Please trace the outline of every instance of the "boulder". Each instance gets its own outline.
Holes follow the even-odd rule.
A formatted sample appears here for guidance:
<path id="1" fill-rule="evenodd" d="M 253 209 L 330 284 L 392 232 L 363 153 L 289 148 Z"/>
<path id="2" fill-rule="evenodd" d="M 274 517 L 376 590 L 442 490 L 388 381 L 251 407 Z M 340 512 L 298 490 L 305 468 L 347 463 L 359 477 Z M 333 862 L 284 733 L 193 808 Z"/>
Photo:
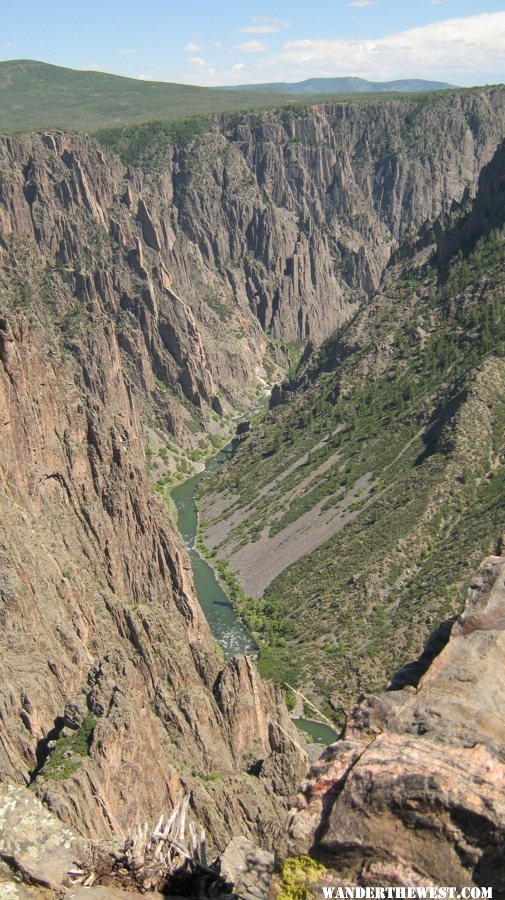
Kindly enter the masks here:
<path id="1" fill-rule="evenodd" d="M 311 855 L 326 867 L 320 884 L 405 885 L 438 884 L 493 887 L 495 893 L 505 890 L 505 635 L 505 558 L 493 556 L 486 559 L 472 582 L 463 614 L 454 623 L 449 639 L 420 680 L 417 690 L 410 686 L 375 697 L 365 697 L 349 717 L 343 740 L 327 748 L 304 782 L 296 810 L 292 812 L 283 852 L 289 856 Z"/>

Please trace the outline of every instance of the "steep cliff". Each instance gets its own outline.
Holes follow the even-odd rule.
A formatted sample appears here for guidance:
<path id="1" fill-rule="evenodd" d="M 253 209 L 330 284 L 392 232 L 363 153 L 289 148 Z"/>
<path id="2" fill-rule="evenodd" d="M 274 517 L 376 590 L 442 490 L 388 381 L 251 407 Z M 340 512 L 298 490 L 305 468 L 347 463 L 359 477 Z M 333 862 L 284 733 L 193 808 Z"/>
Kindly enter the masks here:
<path id="1" fill-rule="evenodd" d="M 504 844 L 505 781 L 504 758 L 503 650 L 505 615 L 505 558 L 495 556 L 487 558 L 473 579 L 464 611 L 452 626 L 448 643 L 427 669 L 415 691 L 411 688 L 365 697 L 353 711 L 347 723 L 343 740 L 329 747 L 309 773 L 290 823 L 284 851 L 296 856 L 309 854 L 323 864 L 308 891 L 318 897 L 321 884 L 335 887 L 342 884 L 422 886 L 426 884 L 493 887 L 493 896 L 502 896 L 505 889 Z"/>
<path id="2" fill-rule="evenodd" d="M 102 137 L 129 159 L 164 172 L 173 153 L 174 201 L 181 242 L 198 247 L 205 267 L 224 275 L 221 288 L 222 303 L 245 303 L 267 332 L 283 342 L 310 338 L 319 342 L 355 311 L 356 304 L 376 288 L 392 248 L 426 222 L 432 222 L 468 192 L 473 195 L 481 167 L 488 162 L 504 132 L 504 91 L 500 88 L 367 103 L 336 103 L 244 116 L 222 116 L 204 124 L 195 125 L 196 136 L 184 133 L 185 146 L 172 150 L 162 129 L 126 129 L 106 132 Z M 182 291 L 191 290 L 185 279 Z"/>
<path id="3" fill-rule="evenodd" d="M 202 500 L 207 546 L 235 572 L 243 588 L 241 611 L 262 642 L 261 667 L 281 680 L 301 682 L 340 709 L 362 690 L 379 689 L 398 666 L 416 653 L 437 618 L 459 612 L 469 579 L 483 549 L 491 553 L 503 525 L 504 471 L 504 315 L 503 148 L 502 144 L 481 174 L 477 196 L 442 222 L 405 242 L 384 273 L 379 289 L 354 318 L 317 352 L 306 355 L 297 373 L 275 395 L 276 406 L 252 433 L 244 437 L 233 459 L 215 480 L 204 483 Z"/>
<path id="4" fill-rule="evenodd" d="M 208 628 L 194 596 L 189 561 L 163 503 L 151 493 L 146 478 L 143 434 L 130 387 L 123 371 L 117 335 L 112 322 L 87 331 L 72 355 L 63 359 L 38 322 L 30 326 L 24 315 L 10 312 L 0 318 L 0 402 L 2 429 L 0 462 L 1 551 L 0 614 L 2 623 L 0 769 L 3 780 L 32 785 L 52 810 L 81 834 L 104 836 L 142 818 L 157 819 L 160 812 L 171 808 L 180 791 L 192 790 L 195 814 L 208 828 L 213 846 L 222 846 L 233 832 L 245 830 L 270 843 L 301 761 L 289 740 L 292 727 L 278 692 L 261 683 L 250 661 L 231 661 L 223 671 Z M 247 774 L 254 762 L 258 775 Z"/>
<path id="5" fill-rule="evenodd" d="M 488 163 L 503 132 L 505 93 L 500 88 L 373 103 L 320 105 L 302 110 L 216 118 L 169 137 L 137 129 L 106 133 L 102 138 L 140 165 L 128 166 L 93 140 L 80 135 L 47 134 L 3 139 L 0 143 L 0 229 L 4 286 L 27 311 L 47 296 L 68 345 L 95 313 L 113 319 L 124 358 L 143 404 L 179 442 L 196 448 L 195 431 L 220 430 L 212 417 L 249 402 L 258 376 L 271 375 L 276 361 L 288 365 L 288 344 L 311 338 L 318 343 L 355 312 L 357 303 L 376 288 L 393 247 L 475 190 L 481 167 Z"/>

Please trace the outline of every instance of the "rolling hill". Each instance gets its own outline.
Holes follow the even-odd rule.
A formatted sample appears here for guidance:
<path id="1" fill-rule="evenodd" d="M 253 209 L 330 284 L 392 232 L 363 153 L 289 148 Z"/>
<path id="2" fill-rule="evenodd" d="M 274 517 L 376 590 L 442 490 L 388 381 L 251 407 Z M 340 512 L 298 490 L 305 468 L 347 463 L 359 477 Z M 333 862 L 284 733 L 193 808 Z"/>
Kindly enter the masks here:
<path id="1" fill-rule="evenodd" d="M 0 60 L 0 133 L 58 128 L 93 131 L 106 127 L 132 125 L 160 120 L 180 120 L 190 116 L 270 108 L 297 100 L 326 99 L 331 95 L 357 94 L 398 91 L 427 91 L 451 87 L 442 83 L 417 80 L 406 80 L 379 84 L 356 78 L 311 79 L 297 84 L 290 83 L 235 86 L 231 88 L 210 88 L 166 82 L 153 82 L 93 71 L 76 70 L 32 60 Z"/>
<path id="2" fill-rule="evenodd" d="M 38 130 L 57 127 L 84 130 L 93 130 L 106 126 L 140 123 L 157 119 L 178 119 L 193 115 L 248 109 L 271 107 L 293 98 L 275 92 L 241 91 L 226 94 L 218 89 L 159 82 L 149 82 L 93 71 L 80 71 L 30 60 L 0 61 L 0 132 Z"/>

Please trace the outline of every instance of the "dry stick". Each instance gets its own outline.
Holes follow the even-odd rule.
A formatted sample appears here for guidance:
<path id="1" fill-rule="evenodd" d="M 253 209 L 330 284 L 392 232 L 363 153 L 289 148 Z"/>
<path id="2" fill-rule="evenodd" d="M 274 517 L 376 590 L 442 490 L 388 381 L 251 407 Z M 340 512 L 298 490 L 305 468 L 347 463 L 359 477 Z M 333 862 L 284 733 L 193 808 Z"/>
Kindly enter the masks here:
<path id="1" fill-rule="evenodd" d="M 201 826 L 200 835 L 200 859 L 203 864 L 207 865 L 206 850 L 206 834 L 205 829 Z"/>
<path id="2" fill-rule="evenodd" d="M 300 691 L 294 688 L 285 681 L 285 685 L 292 691 L 304 700 L 307 705 L 315 712 L 316 712 L 323 721 L 330 726 L 332 730 L 335 730 L 335 726 L 328 717 L 327 717 Z"/>
<path id="3" fill-rule="evenodd" d="M 160 832 L 166 834 L 168 833 L 166 826 L 163 829 L 164 816 L 162 815 L 155 829 L 155 832 Z M 155 858 L 158 859 L 161 855 L 163 845 L 160 841 L 155 851 Z"/>
<path id="4" fill-rule="evenodd" d="M 167 838 L 163 835 L 154 833 L 153 837 L 159 840 L 165 841 L 186 859 L 202 870 L 219 878 L 219 874 L 216 870 L 201 862 L 193 858 L 191 855 L 179 842 L 172 838 Z"/>
<path id="5" fill-rule="evenodd" d="M 195 857 L 197 856 L 198 848 L 198 843 L 196 835 L 196 830 L 193 822 L 189 822 L 190 841 L 191 847 L 192 852 Z"/>
<path id="6" fill-rule="evenodd" d="M 185 832 L 186 815 L 190 799 L 190 794 L 188 794 L 182 803 L 181 814 L 178 832 L 178 840 L 184 840 Z"/>

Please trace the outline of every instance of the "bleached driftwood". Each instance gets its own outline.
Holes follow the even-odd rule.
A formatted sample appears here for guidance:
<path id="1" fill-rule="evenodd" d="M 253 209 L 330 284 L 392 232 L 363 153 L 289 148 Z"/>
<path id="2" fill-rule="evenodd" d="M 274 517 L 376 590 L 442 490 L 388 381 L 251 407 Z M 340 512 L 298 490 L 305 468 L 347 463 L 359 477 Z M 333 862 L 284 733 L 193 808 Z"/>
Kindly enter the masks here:
<path id="1" fill-rule="evenodd" d="M 217 869 L 208 865 L 206 854 L 206 837 L 204 828 L 197 828 L 188 818 L 190 794 L 180 799 L 166 819 L 164 815 L 160 816 L 154 829 L 150 828 L 147 822 L 130 829 L 122 850 L 114 855 L 122 871 L 131 873 L 132 881 L 144 888 L 152 888 L 167 882 L 174 873 L 184 867 L 189 867 L 190 871 L 211 875 L 213 879 L 222 880 Z M 71 874 L 84 876 L 77 881 L 88 886 L 97 878 L 94 872 L 79 872 L 74 870 Z"/>

